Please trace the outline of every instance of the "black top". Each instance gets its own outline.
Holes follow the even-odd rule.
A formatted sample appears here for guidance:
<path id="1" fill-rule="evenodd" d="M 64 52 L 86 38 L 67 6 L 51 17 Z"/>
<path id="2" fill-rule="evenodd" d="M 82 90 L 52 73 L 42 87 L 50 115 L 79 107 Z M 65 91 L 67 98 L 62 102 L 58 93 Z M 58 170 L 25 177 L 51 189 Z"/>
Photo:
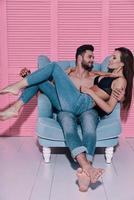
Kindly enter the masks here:
<path id="1" fill-rule="evenodd" d="M 111 95 L 112 90 L 111 86 L 113 81 L 114 80 L 118 77 L 106 77 L 102 78 L 99 82 L 99 77 L 101 76 L 96 76 L 98 77 L 95 77 L 94 81 L 94 85 L 96 85 L 101 89 L 107 93 L 109 95 Z"/>

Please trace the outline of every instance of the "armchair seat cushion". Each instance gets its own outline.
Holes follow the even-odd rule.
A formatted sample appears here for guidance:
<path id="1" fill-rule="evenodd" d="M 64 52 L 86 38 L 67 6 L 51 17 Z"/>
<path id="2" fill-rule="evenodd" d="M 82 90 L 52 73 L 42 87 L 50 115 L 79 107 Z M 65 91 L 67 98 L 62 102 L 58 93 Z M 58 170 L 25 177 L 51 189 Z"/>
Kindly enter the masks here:
<path id="1" fill-rule="evenodd" d="M 44 118 L 39 117 L 37 123 L 36 130 L 39 137 L 42 138 L 55 141 L 55 140 L 58 141 L 65 141 L 64 138 L 62 130 L 59 124 L 55 119 L 47 118 L 44 117 Z"/>
<path id="2" fill-rule="evenodd" d="M 55 119 L 44 117 L 39 117 L 37 123 L 37 128 L 36 126 L 38 136 L 45 139 L 55 141 L 60 141 L 65 142 L 63 133 L 62 129 L 60 125 Z M 104 119 L 100 120 L 100 121 L 97 127 L 97 141 L 113 138 L 118 136 L 119 135 L 121 130 L 120 126 L 120 122 L 114 119 L 108 118 L 109 119 Z M 78 126 L 78 133 L 81 138 L 82 138 L 81 128 L 79 124 Z"/>

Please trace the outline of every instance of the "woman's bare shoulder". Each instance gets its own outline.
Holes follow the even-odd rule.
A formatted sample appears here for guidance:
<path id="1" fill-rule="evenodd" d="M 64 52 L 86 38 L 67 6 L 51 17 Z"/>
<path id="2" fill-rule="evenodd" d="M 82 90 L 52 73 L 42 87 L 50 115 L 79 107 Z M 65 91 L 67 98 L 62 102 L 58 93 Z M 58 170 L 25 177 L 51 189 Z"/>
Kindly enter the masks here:
<path id="1" fill-rule="evenodd" d="M 115 80 L 115 88 L 117 85 L 117 88 L 126 88 L 127 82 L 126 80 L 123 76 L 118 78 Z"/>

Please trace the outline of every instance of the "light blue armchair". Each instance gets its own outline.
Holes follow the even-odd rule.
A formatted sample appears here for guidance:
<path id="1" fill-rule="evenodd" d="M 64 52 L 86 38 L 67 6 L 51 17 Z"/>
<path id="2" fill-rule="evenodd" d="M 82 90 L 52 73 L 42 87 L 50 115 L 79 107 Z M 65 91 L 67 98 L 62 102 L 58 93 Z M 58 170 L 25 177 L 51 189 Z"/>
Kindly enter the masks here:
<path id="1" fill-rule="evenodd" d="M 45 162 L 49 162 L 50 160 L 51 151 L 51 147 L 66 147 L 66 146 L 62 129 L 56 119 L 56 113 L 54 113 L 51 103 L 47 96 L 43 95 L 45 94 L 40 94 L 38 98 L 38 116 L 36 130 L 38 136 L 39 144 L 44 147 L 43 148 L 43 155 Z M 106 147 L 105 150 L 105 154 L 106 162 L 110 164 L 113 156 L 114 147 L 118 144 L 118 139 L 121 132 L 120 108 L 120 106 L 119 102 L 112 113 L 101 118 L 98 124 L 97 129 L 97 140 L 96 147 Z M 107 57 L 103 62 L 102 64 L 94 64 L 94 70 L 98 70 L 107 71 L 108 61 L 109 57 Z M 39 56 L 38 61 L 38 67 L 42 67 L 50 62 L 48 58 L 45 56 Z M 74 61 L 64 61 L 62 62 L 58 62 L 59 65 L 64 69 L 75 66 L 75 65 Z M 78 131 L 81 136 L 81 129 L 79 125 L 78 126 Z"/>

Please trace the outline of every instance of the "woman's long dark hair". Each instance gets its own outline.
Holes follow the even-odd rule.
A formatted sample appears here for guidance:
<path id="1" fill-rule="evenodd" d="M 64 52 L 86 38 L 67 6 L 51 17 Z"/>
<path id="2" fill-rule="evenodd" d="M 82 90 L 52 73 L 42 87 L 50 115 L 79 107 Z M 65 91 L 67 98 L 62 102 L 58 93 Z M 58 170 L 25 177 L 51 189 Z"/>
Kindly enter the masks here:
<path id="1" fill-rule="evenodd" d="M 129 109 L 131 105 L 132 97 L 133 82 L 134 70 L 134 58 L 132 52 L 128 49 L 124 47 L 122 47 L 114 49 L 121 52 L 121 62 L 125 63 L 124 64 L 123 69 L 123 74 L 127 82 L 127 84 L 125 92 L 125 98 L 123 102 L 123 109 L 124 109 L 128 112 Z"/>

